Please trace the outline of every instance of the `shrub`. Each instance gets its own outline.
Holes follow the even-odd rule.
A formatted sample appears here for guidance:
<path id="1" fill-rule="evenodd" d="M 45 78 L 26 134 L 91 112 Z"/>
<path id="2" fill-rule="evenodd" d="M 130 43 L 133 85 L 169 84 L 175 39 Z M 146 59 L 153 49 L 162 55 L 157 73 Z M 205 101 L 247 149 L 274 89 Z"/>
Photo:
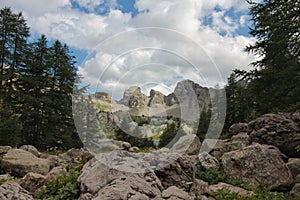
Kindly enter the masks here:
<path id="1" fill-rule="evenodd" d="M 70 169 L 72 170 L 69 170 L 68 174 L 60 176 L 59 178 L 50 182 L 46 185 L 46 189 L 39 192 L 36 196 L 36 198 L 41 199 L 57 200 L 61 200 L 78 199 L 80 195 L 80 191 L 79 186 L 77 182 L 77 180 L 80 174 L 80 172 L 75 169 Z"/>
<path id="2" fill-rule="evenodd" d="M 240 194 L 235 193 L 225 190 L 219 190 L 216 192 L 210 193 L 210 196 L 214 197 L 217 200 L 296 200 L 296 198 L 290 196 L 284 193 L 280 192 L 274 192 L 264 191 L 260 191 L 251 196 L 245 197 L 238 195 Z"/>
<path id="3" fill-rule="evenodd" d="M 222 182 L 230 184 L 236 186 L 244 188 L 250 190 L 251 188 L 250 184 L 249 184 L 244 181 L 240 179 L 235 179 L 230 177 L 226 175 L 223 169 L 221 167 L 221 169 L 217 171 L 217 170 L 208 169 L 206 170 L 198 170 L 196 173 L 196 178 L 204 181 L 209 183 L 209 185 L 218 184 L 216 183 Z"/>

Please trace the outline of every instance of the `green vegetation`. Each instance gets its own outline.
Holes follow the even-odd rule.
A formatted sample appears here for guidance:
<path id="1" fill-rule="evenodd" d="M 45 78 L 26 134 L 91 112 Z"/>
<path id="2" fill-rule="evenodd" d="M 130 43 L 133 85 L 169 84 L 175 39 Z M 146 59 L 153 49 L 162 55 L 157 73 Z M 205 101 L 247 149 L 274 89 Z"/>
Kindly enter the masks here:
<path id="1" fill-rule="evenodd" d="M 239 122 L 246 122 L 266 113 L 293 111 L 300 109 L 300 60 L 299 31 L 300 27 L 299 18 L 299 14 L 300 10 L 298 2 L 293 0 L 264 0 L 258 3 L 249 0 L 250 6 L 250 14 L 252 18 L 253 25 L 251 29 L 250 34 L 257 39 L 255 43 L 246 47 L 245 51 L 260 57 L 259 61 L 252 63 L 254 69 L 248 72 L 245 71 L 235 70 L 228 79 L 228 85 L 226 86 L 227 104 L 227 112 L 226 121 L 224 129 L 224 133 L 226 133 L 231 124 Z"/>
<path id="2" fill-rule="evenodd" d="M 163 132 L 160 138 L 159 146 L 160 148 L 163 147 L 168 146 L 166 147 L 171 147 L 182 135 L 179 131 L 180 124 L 180 120 L 175 118 L 174 118 L 172 123 L 168 123 L 167 126 Z"/>
<path id="3" fill-rule="evenodd" d="M 250 185 L 244 181 L 240 179 L 233 179 L 226 175 L 222 168 L 221 169 L 217 171 L 217 170 L 208 169 L 206 170 L 198 170 L 196 173 L 196 178 L 199 179 L 200 179 L 208 183 L 209 183 L 209 185 L 217 184 L 220 182 L 222 182 L 230 184 L 236 186 L 241 187 L 245 189 L 250 190 L 252 189 Z"/>
<path id="4" fill-rule="evenodd" d="M 132 114 L 131 119 L 139 125 L 137 126 L 143 126 L 144 124 L 148 125 L 146 124 L 150 124 L 151 120 L 151 119 L 150 117 L 136 116 L 133 115 Z"/>
<path id="5" fill-rule="evenodd" d="M 245 197 L 238 195 L 240 194 L 235 193 L 225 190 L 218 190 L 217 192 L 211 193 L 210 192 L 210 196 L 214 197 L 217 200 L 296 200 L 297 198 L 292 197 L 284 193 L 280 192 L 259 191 L 252 196 Z M 198 198 L 194 199 L 196 200 Z"/>
<path id="6" fill-rule="evenodd" d="M 24 144 L 32 144 L 40 150 L 55 146 L 67 149 L 73 147 L 81 147 L 82 145 L 79 138 L 74 124 L 72 112 L 72 94 L 76 80 L 76 70 L 74 58 L 70 53 L 68 46 L 57 40 L 49 45 L 46 36 L 43 35 L 36 41 L 29 43 L 29 28 L 21 13 L 14 14 L 10 8 L 1 8 L 0 13 L 0 78 L 1 82 L 0 87 L 0 116 L 1 120 L 0 125 L 0 145 L 5 145 L 18 146 Z"/>
<path id="7" fill-rule="evenodd" d="M 96 103 L 95 106 L 96 110 L 99 111 L 111 111 L 112 109 L 112 107 L 108 105 L 104 105 L 100 103 Z"/>
<path id="8" fill-rule="evenodd" d="M 211 109 L 206 110 L 205 108 L 201 113 L 200 116 L 200 118 L 197 131 L 197 136 L 199 137 L 200 141 L 204 141 L 204 140 L 206 136 L 206 134 L 208 130 L 211 118 Z"/>
<path id="9" fill-rule="evenodd" d="M 153 142 L 152 139 L 153 138 L 143 138 L 143 135 L 139 127 L 140 126 L 136 126 L 133 131 L 131 129 L 130 131 L 129 123 L 129 119 L 126 120 L 124 119 L 121 124 L 120 126 L 121 127 L 117 129 L 115 135 L 115 139 L 122 141 L 129 142 L 132 146 L 136 146 L 140 148 L 155 147 Z"/>
<path id="10" fill-rule="evenodd" d="M 63 175 L 61 176 L 57 179 L 50 182 L 46 185 L 46 189 L 41 191 L 37 194 L 35 198 L 39 199 L 60 200 L 78 199 L 80 194 L 80 189 L 77 180 L 80 174 L 80 170 L 76 169 L 70 169 L 67 175 Z"/>
<path id="11" fill-rule="evenodd" d="M 240 194 L 235 193 L 225 190 L 218 190 L 217 192 L 213 192 L 209 193 L 209 196 L 211 196 L 217 200 L 295 200 L 297 199 L 292 197 L 287 194 L 280 192 L 271 192 L 267 190 L 258 190 L 254 188 L 253 188 L 247 183 L 240 179 L 233 179 L 226 175 L 222 168 L 218 171 L 209 169 L 207 170 L 198 170 L 196 173 L 196 178 L 202 180 L 206 182 L 210 185 L 219 184 L 217 183 L 222 182 L 230 184 L 239 187 L 243 188 L 250 191 L 253 190 L 255 194 L 252 196 L 245 197 L 238 195 Z M 196 196 L 195 200 L 199 199 Z"/>

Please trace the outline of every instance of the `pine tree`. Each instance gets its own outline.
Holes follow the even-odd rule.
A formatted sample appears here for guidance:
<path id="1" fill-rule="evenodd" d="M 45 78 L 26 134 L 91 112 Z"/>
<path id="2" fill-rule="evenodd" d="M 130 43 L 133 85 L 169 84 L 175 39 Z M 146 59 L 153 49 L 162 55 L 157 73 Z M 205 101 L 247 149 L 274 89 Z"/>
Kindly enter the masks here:
<path id="1" fill-rule="evenodd" d="M 257 105 L 257 109 L 261 114 L 274 111 L 285 110 L 294 105 L 299 105 L 300 83 L 300 37 L 299 33 L 300 27 L 299 19 L 300 7 L 299 1 L 291 0 L 264 0 L 256 4 L 255 2 L 249 1 L 251 5 L 250 14 L 252 15 L 253 27 L 250 32 L 257 40 L 255 44 L 247 46 L 245 50 L 248 52 L 253 53 L 261 57 L 261 59 L 253 64 L 256 68 L 251 72 L 252 78 L 249 88 Z"/>
<path id="2" fill-rule="evenodd" d="M 21 102 L 19 90 L 21 85 L 20 83 L 22 74 L 22 68 L 24 68 L 25 58 L 25 54 L 27 50 L 27 43 L 26 41 L 29 36 L 29 29 L 21 13 L 13 14 L 10 8 L 4 8 L 0 10 L 0 109 L 0 120 L 1 118 L 0 129 L 1 139 L 0 143 L 5 144 L 5 141 L 12 146 L 18 145 L 21 141 L 20 135 L 22 124 L 20 120 L 20 106 Z"/>
<path id="3" fill-rule="evenodd" d="M 23 102 L 22 116 L 21 118 L 26 128 L 23 132 L 24 132 L 24 143 L 33 144 L 38 148 L 42 147 L 44 142 L 46 132 L 49 130 L 48 121 L 46 121 L 48 114 L 46 111 L 48 105 L 46 104 L 47 100 L 47 94 L 49 91 L 49 71 L 50 67 L 49 62 L 50 57 L 49 53 L 49 49 L 47 46 L 47 39 L 43 34 L 38 40 L 38 41 L 30 45 L 30 50 L 27 54 L 26 68 L 24 69 L 22 86 L 23 90 L 22 96 Z"/>

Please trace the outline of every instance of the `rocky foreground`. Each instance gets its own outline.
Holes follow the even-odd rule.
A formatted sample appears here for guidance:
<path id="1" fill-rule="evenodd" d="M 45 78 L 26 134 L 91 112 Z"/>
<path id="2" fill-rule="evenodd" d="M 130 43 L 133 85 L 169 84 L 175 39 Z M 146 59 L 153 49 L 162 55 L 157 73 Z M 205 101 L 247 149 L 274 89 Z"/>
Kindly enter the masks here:
<path id="1" fill-rule="evenodd" d="M 151 153 L 135 153 L 127 151 L 131 146 L 124 143 L 123 148 L 106 154 L 95 155 L 83 149 L 72 149 L 64 153 L 53 155 L 42 153 L 32 146 L 25 145 L 17 149 L 6 146 L 0 146 L 1 171 L 0 180 L 2 184 L 0 188 L 0 200 L 7 200 L 17 199 L 24 200 L 38 198 L 41 193 L 46 194 L 55 181 L 71 173 L 78 168 L 78 175 L 74 181 L 70 181 L 67 192 L 72 192 L 81 200 L 114 200 L 118 199 L 125 200 L 162 200 L 213 199 L 218 198 L 214 195 L 218 190 L 236 193 L 242 197 L 252 197 L 260 190 L 265 189 L 287 193 L 296 198 L 300 198 L 300 154 L 298 150 L 300 143 L 300 112 L 286 114 L 271 114 L 265 115 L 247 124 L 235 124 L 230 129 L 232 136 L 229 140 L 219 140 L 207 139 L 201 144 L 199 140 L 195 140 L 191 147 L 183 154 L 166 149 Z M 239 180 L 244 183 L 235 185 L 233 181 L 229 183 L 224 180 L 218 182 L 218 177 L 212 176 L 213 181 L 201 180 L 202 175 L 213 171 L 222 171 L 229 180 Z M 63 196 L 59 199 L 71 199 Z M 73 185 L 77 186 L 72 190 Z M 66 195 L 62 191 L 61 195 Z"/>

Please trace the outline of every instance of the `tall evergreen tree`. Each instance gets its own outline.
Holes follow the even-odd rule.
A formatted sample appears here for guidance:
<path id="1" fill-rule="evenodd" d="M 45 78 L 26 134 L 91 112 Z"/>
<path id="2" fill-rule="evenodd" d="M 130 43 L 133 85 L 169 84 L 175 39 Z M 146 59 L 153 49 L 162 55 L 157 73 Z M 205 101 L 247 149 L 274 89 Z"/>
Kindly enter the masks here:
<path id="1" fill-rule="evenodd" d="M 22 112 L 23 113 L 21 118 L 24 124 L 24 137 L 23 141 L 34 145 L 39 148 L 43 145 L 46 133 L 49 128 L 46 119 L 49 113 L 46 113 L 47 105 L 47 94 L 49 91 L 49 71 L 50 67 L 49 62 L 50 57 L 49 50 L 47 46 L 47 39 L 43 34 L 39 39 L 30 46 L 30 51 L 28 51 L 27 56 L 26 68 L 24 69 L 23 76 L 23 81 L 22 85 L 23 91 L 22 97 L 23 101 L 22 103 L 23 107 Z"/>
<path id="2" fill-rule="evenodd" d="M 250 33 L 258 39 L 255 44 L 247 46 L 245 50 L 255 54 L 263 58 L 253 64 L 256 68 L 250 73 L 253 79 L 250 83 L 249 88 L 254 97 L 253 101 L 257 104 L 258 111 L 262 114 L 263 113 L 287 109 L 288 107 L 298 105 L 298 110 L 300 107 L 300 87 L 299 89 L 300 81 L 300 22 L 300 5 L 298 1 L 292 0 L 264 0 L 258 3 L 253 2 L 249 0 L 251 7 L 250 14 L 252 15 L 253 27 Z"/>
<path id="3" fill-rule="evenodd" d="M 6 143 L 13 146 L 18 145 L 20 141 L 21 143 L 20 136 L 22 124 L 20 120 L 20 98 L 19 89 L 22 72 L 21 68 L 24 68 L 25 58 L 25 53 L 27 49 L 27 39 L 29 36 L 29 29 L 21 13 L 15 14 L 12 12 L 10 8 L 0 9 L 0 117 L 1 121 L 0 126 L 0 135 L 1 140 L 0 143 L 4 145 Z"/>

